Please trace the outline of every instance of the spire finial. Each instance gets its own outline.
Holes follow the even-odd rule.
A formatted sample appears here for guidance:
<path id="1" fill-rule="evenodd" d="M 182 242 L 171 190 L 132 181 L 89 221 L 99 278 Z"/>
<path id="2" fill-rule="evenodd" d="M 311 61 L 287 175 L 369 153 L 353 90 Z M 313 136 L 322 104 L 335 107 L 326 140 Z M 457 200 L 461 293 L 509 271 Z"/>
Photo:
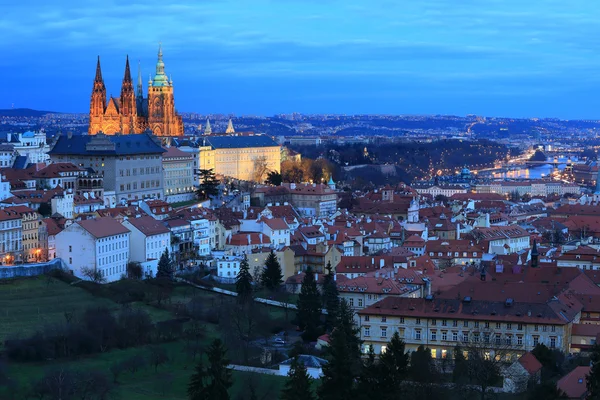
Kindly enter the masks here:
<path id="1" fill-rule="evenodd" d="M 162 59 L 162 42 L 159 41 L 159 48 L 158 55 L 159 59 Z"/>
<path id="2" fill-rule="evenodd" d="M 138 72 L 137 93 L 138 97 L 143 97 L 143 84 L 142 77 L 140 60 L 138 60 Z"/>

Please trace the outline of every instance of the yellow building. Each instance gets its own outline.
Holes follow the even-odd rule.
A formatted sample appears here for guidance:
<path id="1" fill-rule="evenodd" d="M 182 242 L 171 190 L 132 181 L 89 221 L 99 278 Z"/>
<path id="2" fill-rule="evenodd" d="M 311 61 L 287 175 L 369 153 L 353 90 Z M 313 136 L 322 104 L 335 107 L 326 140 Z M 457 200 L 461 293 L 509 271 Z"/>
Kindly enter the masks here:
<path id="1" fill-rule="evenodd" d="M 267 135 L 229 135 L 227 136 L 207 136 L 202 139 L 203 145 L 199 147 L 199 169 L 212 169 L 216 175 L 220 175 L 246 181 L 262 182 L 266 179 L 268 172 L 280 172 L 281 156 L 280 146 Z"/>

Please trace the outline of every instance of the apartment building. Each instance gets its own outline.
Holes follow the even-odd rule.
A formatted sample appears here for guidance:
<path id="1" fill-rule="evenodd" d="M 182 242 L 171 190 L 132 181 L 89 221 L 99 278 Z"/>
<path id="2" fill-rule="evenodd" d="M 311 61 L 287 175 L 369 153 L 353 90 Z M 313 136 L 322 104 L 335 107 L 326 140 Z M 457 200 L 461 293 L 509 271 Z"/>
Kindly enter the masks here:
<path id="1" fill-rule="evenodd" d="M 72 274 L 82 279 L 90 279 L 86 271 L 92 271 L 99 274 L 106 283 L 118 280 L 126 273 L 126 266 L 129 261 L 129 254 L 130 230 L 111 217 L 103 217 L 74 222 L 55 236 L 57 258 L 62 258 Z"/>
<path id="2" fill-rule="evenodd" d="M 432 355 L 436 359 L 451 358 L 455 346 L 479 345 L 488 346 L 492 355 L 496 347 L 508 352 L 513 360 L 525 352 L 532 350 L 538 343 L 542 343 L 553 349 L 569 352 L 572 323 L 577 323 L 581 315 L 581 307 L 564 304 L 562 300 L 554 299 L 546 303 L 536 302 L 517 302 L 510 298 L 499 301 L 482 301 L 466 296 L 461 299 L 448 299 L 388 297 L 358 312 L 360 329 L 360 338 L 364 341 L 363 349 L 366 353 L 371 345 L 377 355 L 385 352 L 387 343 L 396 331 L 405 342 L 407 351 L 414 351 L 422 345 L 431 349 Z"/>
<path id="3" fill-rule="evenodd" d="M 171 203 L 188 201 L 193 199 L 195 195 L 194 176 L 194 171 L 193 167 L 194 159 L 192 155 L 181 150 L 176 147 L 168 147 L 163 155 L 162 162 L 163 166 L 165 198 L 167 202 Z"/>

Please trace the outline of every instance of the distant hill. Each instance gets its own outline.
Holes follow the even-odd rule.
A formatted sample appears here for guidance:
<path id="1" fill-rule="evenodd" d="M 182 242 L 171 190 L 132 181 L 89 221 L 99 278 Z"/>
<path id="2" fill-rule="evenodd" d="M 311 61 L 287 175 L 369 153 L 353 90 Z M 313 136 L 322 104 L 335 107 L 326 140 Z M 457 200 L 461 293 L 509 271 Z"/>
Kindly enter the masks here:
<path id="1" fill-rule="evenodd" d="M 17 117 L 40 117 L 44 115 L 52 113 L 53 114 L 62 114 L 58 112 L 46 111 L 36 110 L 25 108 L 17 108 L 15 109 L 0 109 L 0 116 Z"/>

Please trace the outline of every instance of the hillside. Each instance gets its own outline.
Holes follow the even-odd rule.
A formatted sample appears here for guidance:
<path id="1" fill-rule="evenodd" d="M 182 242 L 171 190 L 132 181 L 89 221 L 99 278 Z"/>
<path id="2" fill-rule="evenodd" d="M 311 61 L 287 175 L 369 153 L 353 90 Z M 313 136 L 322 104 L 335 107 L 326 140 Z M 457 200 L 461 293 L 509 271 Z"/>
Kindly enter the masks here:
<path id="1" fill-rule="evenodd" d="M 55 114 L 60 114 L 59 112 L 47 111 L 36 110 L 25 108 L 18 108 L 14 109 L 0 109 L 0 116 L 11 117 L 40 117 L 50 113 Z"/>

